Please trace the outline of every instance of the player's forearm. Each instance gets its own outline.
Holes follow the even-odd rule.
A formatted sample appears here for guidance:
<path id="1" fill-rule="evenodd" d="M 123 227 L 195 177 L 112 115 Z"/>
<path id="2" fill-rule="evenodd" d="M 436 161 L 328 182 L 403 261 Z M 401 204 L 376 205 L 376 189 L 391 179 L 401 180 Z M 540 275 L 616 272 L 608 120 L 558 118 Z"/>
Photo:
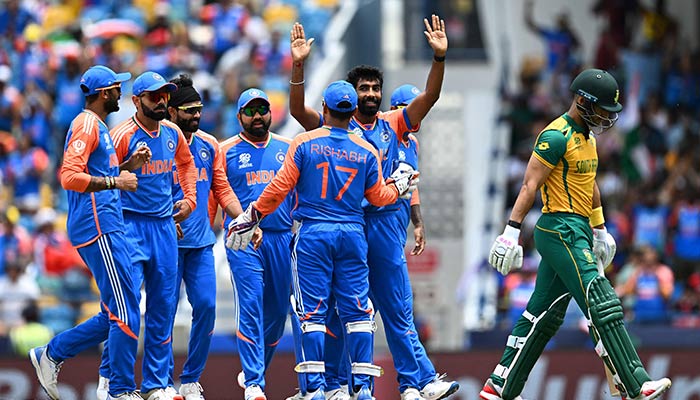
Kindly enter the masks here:
<path id="1" fill-rule="evenodd" d="M 420 208 L 420 204 L 415 204 L 417 205 L 412 205 L 410 209 L 410 215 L 411 221 L 414 227 L 424 226 L 423 225 L 423 220 Z"/>
<path id="2" fill-rule="evenodd" d="M 237 198 L 233 201 L 232 201 L 224 207 L 225 212 L 232 218 L 234 218 L 234 219 L 243 212 L 242 206 L 241 205 L 238 199 Z"/>
<path id="3" fill-rule="evenodd" d="M 304 62 L 294 62 L 293 64 L 290 82 L 289 107 L 290 113 L 305 130 L 311 130 L 316 128 L 320 125 L 320 120 L 315 110 L 305 106 L 304 66 Z"/>
<path id="4" fill-rule="evenodd" d="M 537 188 L 533 185 L 526 182 L 522 185 L 519 195 L 516 200 L 510 215 L 510 220 L 520 223 L 522 222 L 529 211 L 532 207 L 536 194 Z"/>
<path id="5" fill-rule="evenodd" d="M 435 53 L 434 58 L 427 79 L 424 93 L 431 106 L 436 103 L 440 96 L 444 77 L 445 65 L 445 61 L 436 61 L 435 57 L 445 57 L 445 53 L 439 54 Z"/>
<path id="6" fill-rule="evenodd" d="M 77 173 L 66 173 L 61 175 L 61 184 L 64 189 L 83 193 L 98 192 L 96 191 L 115 189 L 115 177 L 104 177 L 92 176 L 82 172 Z"/>

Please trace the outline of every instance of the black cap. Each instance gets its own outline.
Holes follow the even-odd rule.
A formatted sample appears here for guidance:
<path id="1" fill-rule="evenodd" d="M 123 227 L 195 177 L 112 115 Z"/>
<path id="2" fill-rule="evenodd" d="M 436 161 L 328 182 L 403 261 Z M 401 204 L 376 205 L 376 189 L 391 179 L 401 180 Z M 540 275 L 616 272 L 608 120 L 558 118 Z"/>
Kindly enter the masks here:
<path id="1" fill-rule="evenodd" d="M 570 90 L 576 94 L 582 96 L 593 103 L 607 111 L 616 113 L 622 111 L 622 105 L 618 102 L 619 96 L 619 87 L 614 77 L 606 71 L 599 69 L 588 69 L 581 72 L 571 83 Z"/>

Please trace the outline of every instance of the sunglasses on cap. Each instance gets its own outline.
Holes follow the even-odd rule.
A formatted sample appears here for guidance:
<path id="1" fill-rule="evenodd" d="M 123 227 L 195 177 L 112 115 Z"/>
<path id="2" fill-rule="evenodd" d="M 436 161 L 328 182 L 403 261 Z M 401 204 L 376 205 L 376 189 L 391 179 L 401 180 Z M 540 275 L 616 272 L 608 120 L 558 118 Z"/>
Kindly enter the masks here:
<path id="1" fill-rule="evenodd" d="M 175 107 L 179 110 L 191 115 L 195 115 L 197 112 L 201 113 L 203 106 L 202 104 L 194 104 L 196 105 L 185 106 L 181 106 Z"/>
<path id="2" fill-rule="evenodd" d="M 245 115 L 249 117 L 252 117 L 257 113 L 263 116 L 269 113 L 270 109 L 269 105 L 261 105 L 257 106 L 248 106 L 241 108 L 241 112 Z"/>
<path id="3" fill-rule="evenodd" d="M 148 97 L 151 102 L 158 103 L 162 98 L 166 103 L 169 101 L 170 97 L 170 93 L 168 92 L 145 92 L 139 97 Z"/>
<path id="4" fill-rule="evenodd" d="M 118 92 L 121 93 L 121 83 L 119 83 L 109 86 L 95 89 L 98 91 L 105 91 L 113 89 L 117 89 Z"/>

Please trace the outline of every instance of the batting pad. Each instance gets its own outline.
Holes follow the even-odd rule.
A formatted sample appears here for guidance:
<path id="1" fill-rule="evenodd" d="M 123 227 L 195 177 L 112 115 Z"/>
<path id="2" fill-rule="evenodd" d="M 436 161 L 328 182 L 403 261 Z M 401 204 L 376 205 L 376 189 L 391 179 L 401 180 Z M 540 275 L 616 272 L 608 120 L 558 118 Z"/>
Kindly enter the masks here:
<path id="1" fill-rule="evenodd" d="M 498 364 L 495 373 L 505 379 L 502 393 L 503 399 L 511 399 L 516 397 L 521 393 L 530 372 L 549 341 L 557 331 L 563 322 L 566 310 L 571 298 L 571 294 L 565 294 L 556 299 L 548 309 L 536 317 L 526 311 L 522 315 L 533 324 L 526 337 L 509 336 L 507 345 L 518 350 L 509 368 Z"/>
<path id="2" fill-rule="evenodd" d="M 623 323 L 623 309 L 620 301 L 606 277 L 597 276 L 589 284 L 587 290 L 587 296 L 591 323 L 604 347 L 599 354 L 607 354 L 614 368 L 611 372 L 617 375 L 622 382 L 626 391 L 633 398 L 640 393 L 642 384 L 650 379 L 642 364 Z"/>

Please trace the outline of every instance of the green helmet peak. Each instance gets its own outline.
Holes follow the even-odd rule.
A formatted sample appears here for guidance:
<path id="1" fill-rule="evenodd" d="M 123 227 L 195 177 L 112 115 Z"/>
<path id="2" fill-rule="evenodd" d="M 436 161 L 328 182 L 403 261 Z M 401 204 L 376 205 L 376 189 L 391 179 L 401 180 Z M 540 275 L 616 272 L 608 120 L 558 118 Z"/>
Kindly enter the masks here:
<path id="1" fill-rule="evenodd" d="M 583 97 L 599 107 L 607 111 L 617 113 L 622 110 L 622 105 L 618 102 L 619 98 L 619 88 L 617 82 L 613 76 L 604 70 L 598 69 L 586 69 L 579 74 L 572 82 L 570 88 L 572 92 Z"/>

